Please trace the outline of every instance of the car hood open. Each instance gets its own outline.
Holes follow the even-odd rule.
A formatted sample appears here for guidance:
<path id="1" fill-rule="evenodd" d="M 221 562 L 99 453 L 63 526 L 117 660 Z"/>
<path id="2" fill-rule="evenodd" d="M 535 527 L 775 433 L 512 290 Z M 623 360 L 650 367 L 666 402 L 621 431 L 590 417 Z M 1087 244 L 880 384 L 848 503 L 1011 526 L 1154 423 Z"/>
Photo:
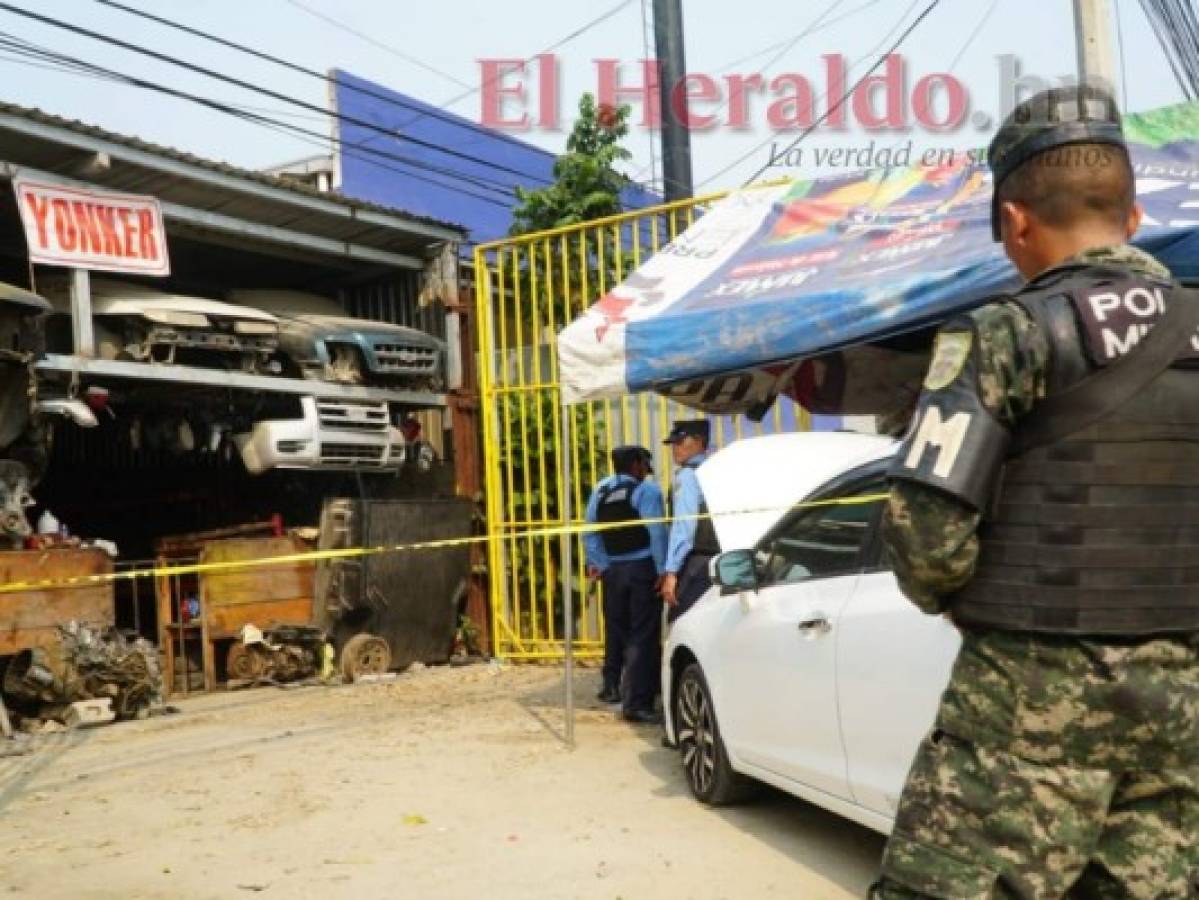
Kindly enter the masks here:
<path id="1" fill-rule="evenodd" d="M 697 474 L 722 550 L 752 548 L 791 508 L 824 484 L 841 474 L 872 461 L 886 458 L 894 452 L 897 442 L 888 437 L 838 432 L 813 432 L 773 435 L 737 441 L 716 453 L 698 469 Z"/>

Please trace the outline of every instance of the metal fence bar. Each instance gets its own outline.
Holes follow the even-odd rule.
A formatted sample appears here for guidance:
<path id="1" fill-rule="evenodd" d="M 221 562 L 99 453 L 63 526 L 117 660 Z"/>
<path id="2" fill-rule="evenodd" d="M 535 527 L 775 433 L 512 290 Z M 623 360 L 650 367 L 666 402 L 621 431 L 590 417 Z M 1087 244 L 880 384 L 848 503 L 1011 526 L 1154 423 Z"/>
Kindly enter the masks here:
<path id="1" fill-rule="evenodd" d="M 530 355 L 533 384 L 530 389 L 535 424 L 533 450 L 536 460 L 537 483 L 529 485 L 530 473 L 526 468 L 526 493 L 530 518 L 536 506 L 542 520 L 550 521 L 548 494 L 549 480 L 547 476 L 546 411 L 543 404 L 544 396 L 542 364 L 542 320 L 545 309 L 540 292 L 545 280 L 540 274 L 538 256 L 539 242 L 532 242 L 526 248 L 528 269 L 530 280 L 530 295 L 528 300 L 530 332 L 528 351 Z M 541 545 L 541 596 L 532 598 L 534 604 L 543 603 L 541 611 L 547 639 L 554 642 L 556 626 L 553 608 L 556 591 L 548 539 L 540 538 L 535 542 Z M 551 405 L 550 416 L 556 422 L 559 411 Z"/>
<path id="2" fill-rule="evenodd" d="M 674 471 L 669 449 L 661 444 L 672 420 L 700 415 L 662 396 L 643 395 L 561 408 L 556 333 L 697 219 L 712 198 L 701 198 L 482 245 L 474 251 L 488 531 L 493 643 L 498 655 L 517 660 L 562 660 L 570 634 L 577 658 L 599 658 L 603 649 L 602 591 L 586 582 L 583 537 L 532 538 L 523 534 L 527 529 L 581 522 L 590 489 L 610 471 L 609 454 L 616 441 L 650 447 L 660 485 L 667 490 Z M 739 437 L 782 429 L 783 417 L 777 405 L 769 419 L 759 424 L 738 418 L 713 417 L 717 447 Z"/>
<path id="3" fill-rule="evenodd" d="M 513 283 L 513 316 L 512 325 L 514 340 L 511 350 L 515 363 L 515 373 L 518 383 L 523 385 L 528 383 L 525 364 L 526 346 L 523 339 L 524 329 L 522 323 L 525 311 L 522 302 L 522 261 L 529 244 L 514 246 Z M 526 392 L 522 391 L 515 394 L 519 411 L 521 479 L 519 498 L 514 498 L 514 506 L 524 506 L 523 522 L 528 520 L 532 488 L 529 482 L 530 464 L 529 446 L 531 433 L 530 420 Z M 535 550 L 533 537 L 526 537 L 524 543 L 525 561 L 521 567 L 528 577 L 528 607 L 523 606 L 525 596 L 523 590 L 518 590 L 518 615 L 522 618 L 527 614 L 533 634 L 540 634 L 536 600 L 538 568 L 533 561 Z M 514 566 L 514 578 L 519 589 L 521 572 Z M 518 504 L 517 499 L 524 500 L 523 504 Z"/>

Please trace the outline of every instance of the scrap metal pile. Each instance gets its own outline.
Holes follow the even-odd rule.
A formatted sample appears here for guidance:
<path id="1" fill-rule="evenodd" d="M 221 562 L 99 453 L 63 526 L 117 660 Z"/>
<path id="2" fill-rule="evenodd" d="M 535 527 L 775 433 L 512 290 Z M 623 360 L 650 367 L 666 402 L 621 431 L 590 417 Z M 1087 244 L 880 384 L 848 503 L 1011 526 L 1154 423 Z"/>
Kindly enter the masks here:
<path id="1" fill-rule="evenodd" d="M 242 629 L 239 640 L 230 646 L 226 663 L 226 670 L 231 686 L 258 683 L 285 683 L 315 677 L 330 665 L 325 659 L 332 656 L 332 647 L 326 655 L 326 634 L 321 630 L 310 626 L 284 625 L 263 631 L 248 623 Z"/>
<path id="2" fill-rule="evenodd" d="M 24 719 L 51 720 L 66 724 L 88 724 L 119 719 L 143 718 L 162 703 L 162 680 L 157 649 L 143 638 L 129 639 L 116 628 L 101 630 L 73 621 L 59 627 L 59 641 L 54 645 L 23 650 L 12 659 L 6 670 L 3 685 L 4 697 Z"/>

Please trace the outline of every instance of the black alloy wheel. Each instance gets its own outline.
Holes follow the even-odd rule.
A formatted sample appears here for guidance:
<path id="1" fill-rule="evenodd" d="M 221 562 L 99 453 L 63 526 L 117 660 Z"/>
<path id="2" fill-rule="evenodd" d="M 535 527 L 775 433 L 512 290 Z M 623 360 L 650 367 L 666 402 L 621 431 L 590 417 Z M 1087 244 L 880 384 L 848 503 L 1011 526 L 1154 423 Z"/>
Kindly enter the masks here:
<path id="1" fill-rule="evenodd" d="M 679 679 L 675 692 L 675 711 L 674 720 L 677 742 L 689 787 L 696 798 L 702 802 L 715 806 L 733 803 L 746 798 L 752 789 L 754 782 L 732 770 L 719 730 L 711 695 L 699 664 L 693 663 L 685 668 Z"/>

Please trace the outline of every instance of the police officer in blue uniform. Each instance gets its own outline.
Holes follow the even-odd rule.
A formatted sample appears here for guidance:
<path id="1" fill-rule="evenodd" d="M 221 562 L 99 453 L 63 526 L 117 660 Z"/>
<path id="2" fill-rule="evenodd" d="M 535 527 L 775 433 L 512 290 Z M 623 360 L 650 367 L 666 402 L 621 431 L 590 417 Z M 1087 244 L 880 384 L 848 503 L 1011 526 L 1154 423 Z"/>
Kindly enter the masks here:
<path id="1" fill-rule="evenodd" d="M 627 522 L 627 526 L 586 533 L 584 540 L 589 578 L 602 578 L 604 589 L 603 609 L 606 627 L 603 687 L 597 698 L 605 703 L 621 702 L 624 719 L 635 722 L 657 722 L 654 704 L 659 679 L 662 602 L 658 595 L 660 575 L 665 558 L 667 538 L 662 491 L 648 476 L 652 474 L 652 457 L 647 449 L 639 446 L 619 446 L 612 451 L 613 475 L 598 483 L 589 500 L 585 517 L 587 522 L 608 525 Z"/>
<path id="2" fill-rule="evenodd" d="M 662 586 L 662 598 L 670 608 L 668 619 L 673 621 L 686 612 L 711 586 L 708 564 L 712 557 L 719 553 L 719 545 L 695 471 L 707 459 L 710 436 L 710 423 L 705 420 L 683 420 L 675 423 L 665 442 L 671 446 L 676 469 L 671 494 L 671 515 L 676 518 L 671 527 Z"/>

